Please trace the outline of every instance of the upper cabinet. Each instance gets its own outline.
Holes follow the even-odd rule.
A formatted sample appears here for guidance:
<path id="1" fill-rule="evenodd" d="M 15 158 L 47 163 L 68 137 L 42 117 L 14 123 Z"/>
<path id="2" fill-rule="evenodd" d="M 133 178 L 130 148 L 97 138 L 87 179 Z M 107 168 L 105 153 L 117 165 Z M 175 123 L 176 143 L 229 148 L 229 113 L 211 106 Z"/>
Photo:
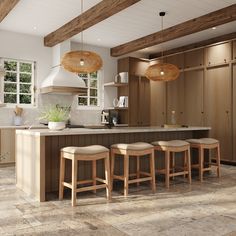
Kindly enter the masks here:
<path id="1" fill-rule="evenodd" d="M 184 67 L 185 69 L 188 68 L 202 66 L 204 65 L 204 50 L 202 49 L 197 49 L 199 50 L 190 51 L 185 53 L 184 56 Z"/>
<path id="2" fill-rule="evenodd" d="M 231 59 L 231 42 L 227 42 L 229 43 L 225 43 L 216 45 L 206 48 L 206 66 L 213 66 L 219 64 L 228 63 Z"/>
<path id="3" fill-rule="evenodd" d="M 233 60 L 236 60 L 236 41 L 233 41 Z"/>
<path id="4" fill-rule="evenodd" d="M 178 54 L 171 56 L 166 57 L 165 60 L 167 63 L 173 64 L 177 66 L 180 70 L 184 68 L 184 54 L 182 53 L 180 54 Z"/>

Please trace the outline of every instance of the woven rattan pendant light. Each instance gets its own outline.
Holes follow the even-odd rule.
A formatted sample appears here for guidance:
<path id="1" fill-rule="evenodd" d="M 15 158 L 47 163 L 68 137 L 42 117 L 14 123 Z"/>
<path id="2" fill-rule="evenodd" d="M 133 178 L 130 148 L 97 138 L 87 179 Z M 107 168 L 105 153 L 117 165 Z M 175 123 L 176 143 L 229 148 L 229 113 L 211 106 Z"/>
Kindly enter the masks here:
<path id="1" fill-rule="evenodd" d="M 163 62 L 163 48 L 162 51 L 161 62 L 150 66 L 148 68 L 146 71 L 145 76 L 149 79 L 155 81 L 171 81 L 177 79 L 179 76 L 179 72 L 180 74 L 178 67 L 172 64 L 166 63 Z M 163 39 L 163 17 L 165 16 L 165 12 L 160 12 L 159 14 L 161 17 L 162 36 Z"/>
<path id="2" fill-rule="evenodd" d="M 83 48 L 83 30 L 82 28 L 81 35 L 81 50 L 79 51 L 72 51 L 67 53 L 63 56 L 61 60 L 61 64 L 65 70 L 67 70 L 74 73 L 89 73 L 94 72 L 98 70 L 102 67 L 102 61 L 101 57 L 97 54 L 93 52 L 89 51 L 84 51 Z M 81 16 L 83 12 L 83 0 L 81 0 Z"/>

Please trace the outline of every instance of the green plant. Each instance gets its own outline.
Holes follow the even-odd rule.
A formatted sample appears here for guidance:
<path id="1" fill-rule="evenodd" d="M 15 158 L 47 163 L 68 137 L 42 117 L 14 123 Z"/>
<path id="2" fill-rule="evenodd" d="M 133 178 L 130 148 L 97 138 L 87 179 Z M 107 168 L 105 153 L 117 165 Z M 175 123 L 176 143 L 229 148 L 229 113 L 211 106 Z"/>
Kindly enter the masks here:
<path id="1" fill-rule="evenodd" d="M 70 107 L 62 107 L 58 105 L 53 105 L 55 106 L 50 106 L 44 109 L 40 118 L 38 119 L 44 119 L 50 122 L 60 122 L 65 121 L 69 119 Z"/>

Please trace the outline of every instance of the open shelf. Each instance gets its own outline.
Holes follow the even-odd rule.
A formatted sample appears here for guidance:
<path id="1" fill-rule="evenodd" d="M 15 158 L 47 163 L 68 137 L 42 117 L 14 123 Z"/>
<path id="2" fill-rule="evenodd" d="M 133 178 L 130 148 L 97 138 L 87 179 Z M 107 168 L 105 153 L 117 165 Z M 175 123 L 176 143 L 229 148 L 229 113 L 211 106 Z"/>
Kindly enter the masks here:
<path id="1" fill-rule="evenodd" d="M 111 82 L 107 82 L 109 83 L 105 83 L 104 86 L 105 87 L 121 87 L 128 86 L 128 83 L 121 83 Z"/>
<path id="2" fill-rule="evenodd" d="M 105 108 L 103 109 L 105 110 L 128 110 L 128 107 L 107 107 Z"/>

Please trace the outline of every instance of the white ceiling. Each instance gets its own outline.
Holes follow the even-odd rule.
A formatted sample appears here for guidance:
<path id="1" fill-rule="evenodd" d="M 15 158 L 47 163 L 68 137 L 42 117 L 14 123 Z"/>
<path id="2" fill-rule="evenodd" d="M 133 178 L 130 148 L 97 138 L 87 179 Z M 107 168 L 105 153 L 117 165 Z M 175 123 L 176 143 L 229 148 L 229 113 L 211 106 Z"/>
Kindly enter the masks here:
<path id="1" fill-rule="evenodd" d="M 84 43 L 106 47 L 113 47 L 141 37 L 161 30 L 160 18 L 158 14 L 159 10 L 168 12 L 164 19 L 164 28 L 169 27 L 188 20 L 236 3 L 236 0 L 158 0 L 141 0 L 141 1 L 122 11 L 84 31 Z M 19 32 L 34 35 L 45 36 L 49 33 L 55 30 L 80 14 L 80 0 L 21 0 L 16 6 L 0 24 L 0 29 L 5 30 Z M 211 29 L 174 40 L 164 44 L 165 49 L 168 49 L 204 40 L 209 38 L 236 31 L 236 21 L 219 27 L 215 30 Z M 102 0 L 84 0 L 84 10 L 88 9 Z M 160 47 L 150 47 L 146 52 L 153 52 L 161 49 Z M 76 35 L 71 40 L 80 42 L 80 35 Z"/>

